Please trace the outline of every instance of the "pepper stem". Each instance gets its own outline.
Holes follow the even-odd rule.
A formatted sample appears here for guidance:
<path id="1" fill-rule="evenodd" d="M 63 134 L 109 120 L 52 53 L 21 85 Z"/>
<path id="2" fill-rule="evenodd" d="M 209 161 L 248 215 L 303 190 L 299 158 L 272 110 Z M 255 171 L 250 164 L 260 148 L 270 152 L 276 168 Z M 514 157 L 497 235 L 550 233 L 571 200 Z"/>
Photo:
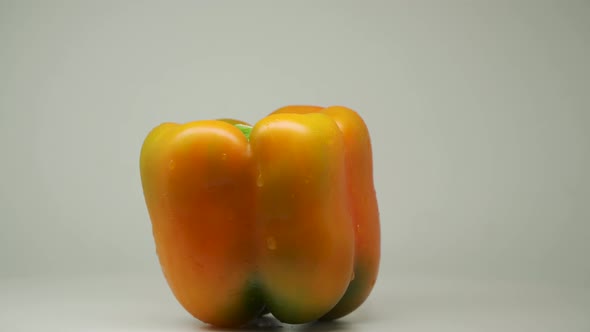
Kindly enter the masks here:
<path id="1" fill-rule="evenodd" d="M 234 124 L 234 126 L 238 128 L 244 134 L 248 141 L 249 141 L 251 132 L 252 130 L 252 126 L 250 126 L 242 124 Z"/>

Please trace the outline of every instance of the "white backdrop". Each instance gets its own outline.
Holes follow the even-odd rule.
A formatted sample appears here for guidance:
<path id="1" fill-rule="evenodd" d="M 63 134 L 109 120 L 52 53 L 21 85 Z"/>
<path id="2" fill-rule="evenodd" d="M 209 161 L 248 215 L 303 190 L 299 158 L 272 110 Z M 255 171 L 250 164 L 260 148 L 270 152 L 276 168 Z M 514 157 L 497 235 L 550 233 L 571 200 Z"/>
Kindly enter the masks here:
<path id="1" fill-rule="evenodd" d="M 382 276 L 413 275 L 587 285 L 590 279 L 590 176 L 590 4 L 586 1 L 404 1 L 52 1 L 0 1 L 0 277 L 80 275 L 123 273 L 160 274 L 138 172 L 139 149 L 148 130 L 161 122 L 233 116 L 253 123 L 276 108 L 289 104 L 341 104 L 357 109 L 367 122 L 373 139 L 376 184 L 382 220 Z"/>

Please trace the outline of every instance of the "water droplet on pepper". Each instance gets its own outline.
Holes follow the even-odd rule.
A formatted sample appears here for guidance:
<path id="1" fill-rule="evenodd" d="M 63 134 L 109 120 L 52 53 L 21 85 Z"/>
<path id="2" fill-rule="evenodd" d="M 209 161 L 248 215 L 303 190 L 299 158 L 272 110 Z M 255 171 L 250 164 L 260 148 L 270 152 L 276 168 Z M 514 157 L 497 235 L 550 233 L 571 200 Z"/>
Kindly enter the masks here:
<path id="1" fill-rule="evenodd" d="M 170 160 L 168 167 L 169 167 L 169 170 L 174 170 L 176 166 L 176 164 L 174 160 Z"/>
<path id="2" fill-rule="evenodd" d="M 272 236 L 268 236 L 266 240 L 267 248 L 270 250 L 275 250 L 277 246 L 276 239 Z"/>

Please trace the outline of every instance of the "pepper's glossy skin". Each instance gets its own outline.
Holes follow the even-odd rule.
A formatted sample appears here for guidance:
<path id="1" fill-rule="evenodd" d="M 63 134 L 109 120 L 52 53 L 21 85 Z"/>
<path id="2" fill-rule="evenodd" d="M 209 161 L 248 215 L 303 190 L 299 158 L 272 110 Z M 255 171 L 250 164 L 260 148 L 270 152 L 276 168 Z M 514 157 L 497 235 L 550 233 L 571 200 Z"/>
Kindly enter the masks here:
<path id="1" fill-rule="evenodd" d="M 348 207 L 352 217 L 353 228 L 355 233 L 355 259 L 354 276 L 345 295 L 331 311 L 322 317 L 323 320 L 333 320 L 344 316 L 352 312 L 364 302 L 372 290 L 378 275 L 380 260 L 380 229 L 378 205 L 374 187 L 372 149 L 369 132 L 362 118 L 354 111 L 345 107 L 339 106 L 324 108 L 316 106 L 295 105 L 281 108 L 272 113 L 296 113 L 303 114 L 319 112 L 330 116 L 336 123 L 343 134 L 346 164 L 346 175 L 348 202 Z"/>
<path id="2" fill-rule="evenodd" d="M 234 125 L 246 123 L 230 119 L 196 121 L 183 124 L 165 123 L 153 129 L 145 139 L 140 156 L 140 169 L 144 195 L 151 221 L 157 254 L 165 277 L 174 295 L 186 310 L 201 321 L 220 327 L 239 327 L 268 310 L 280 321 L 294 324 L 341 317 L 355 310 L 367 298 L 376 280 L 380 257 L 379 216 L 373 182 L 371 145 L 366 125 L 357 113 L 344 107 L 287 106 L 262 119 L 252 128 L 249 139 Z"/>

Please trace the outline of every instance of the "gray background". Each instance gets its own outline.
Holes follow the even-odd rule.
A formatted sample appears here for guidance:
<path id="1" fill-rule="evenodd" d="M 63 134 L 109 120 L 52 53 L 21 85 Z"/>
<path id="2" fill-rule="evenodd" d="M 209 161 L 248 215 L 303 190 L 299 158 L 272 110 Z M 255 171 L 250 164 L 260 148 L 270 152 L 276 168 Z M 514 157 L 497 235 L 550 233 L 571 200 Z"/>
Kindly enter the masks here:
<path id="1" fill-rule="evenodd" d="M 375 180 L 380 206 L 383 244 L 380 284 L 397 275 L 586 286 L 590 285 L 590 176 L 590 3 L 586 1 L 43 1 L 0 1 L 0 277 L 8 278 L 127 274 L 160 275 L 138 173 L 139 150 L 147 131 L 161 122 L 233 116 L 253 123 L 276 108 L 288 104 L 341 104 L 356 109 L 366 120 L 373 139 Z"/>

